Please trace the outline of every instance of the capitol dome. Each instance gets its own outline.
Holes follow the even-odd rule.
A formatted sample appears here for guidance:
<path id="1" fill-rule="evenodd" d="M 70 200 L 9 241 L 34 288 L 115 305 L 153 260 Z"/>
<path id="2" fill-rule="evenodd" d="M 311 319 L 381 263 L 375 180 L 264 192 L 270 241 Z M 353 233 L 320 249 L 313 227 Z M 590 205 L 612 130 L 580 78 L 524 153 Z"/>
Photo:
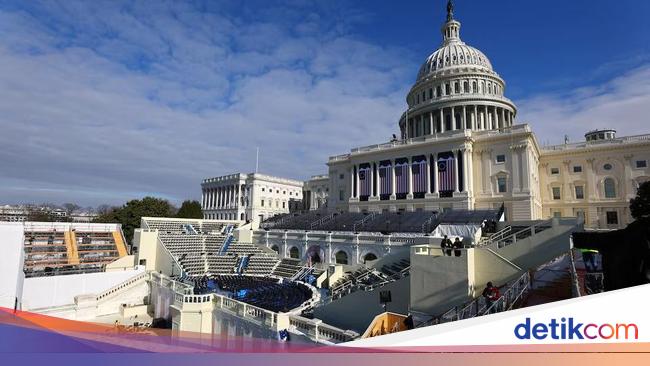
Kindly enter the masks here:
<path id="1" fill-rule="evenodd" d="M 442 45 L 426 59 L 418 72 L 416 81 L 406 97 L 408 107 L 401 117 L 399 122 L 402 138 L 407 139 L 449 133 L 466 130 L 478 131 L 487 130 L 502 130 L 512 126 L 517 112 L 516 105 L 505 96 L 505 82 L 494 70 L 490 61 L 483 52 L 464 43 L 460 37 L 460 22 L 454 19 L 454 4 L 449 0 L 447 7 L 447 18 L 442 27 Z"/>
<path id="2" fill-rule="evenodd" d="M 420 68 L 417 78 L 418 81 L 438 72 L 460 67 L 471 67 L 482 68 L 486 71 L 493 71 L 492 66 L 488 58 L 480 50 L 465 44 L 456 33 L 456 37 L 446 38 L 442 46 L 428 57 Z M 457 26 L 456 30 L 460 28 L 460 22 L 452 21 L 453 25 Z M 443 28 L 444 35 L 446 28 Z"/>

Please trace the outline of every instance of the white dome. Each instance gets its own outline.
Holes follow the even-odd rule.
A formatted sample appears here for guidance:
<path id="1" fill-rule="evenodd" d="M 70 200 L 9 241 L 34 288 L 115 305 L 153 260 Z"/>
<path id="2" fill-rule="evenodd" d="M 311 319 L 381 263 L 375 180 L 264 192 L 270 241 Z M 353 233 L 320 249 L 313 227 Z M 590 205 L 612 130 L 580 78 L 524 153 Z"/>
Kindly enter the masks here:
<path id="1" fill-rule="evenodd" d="M 460 23 L 454 20 L 450 20 L 442 27 L 443 39 L 443 45 L 428 57 L 420 68 L 417 77 L 417 82 L 433 74 L 455 68 L 465 68 L 469 67 L 480 68 L 488 72 L 492 73 L 493 69 L 489 59 L 481 51 L 462 42 L 459 35 Z"/>
<path id="2" fill-rule="evenodd" d="M 443 46 L 437 50 L 428 57 L 420 68 L 417 78 L 418 81 L 432 74 L 448 69 L 459 67 L 478 67 L 493 71 L 492 66 L 488 58 L 482 52 L 477 49 L 460 42 L 453 42 Z"/>

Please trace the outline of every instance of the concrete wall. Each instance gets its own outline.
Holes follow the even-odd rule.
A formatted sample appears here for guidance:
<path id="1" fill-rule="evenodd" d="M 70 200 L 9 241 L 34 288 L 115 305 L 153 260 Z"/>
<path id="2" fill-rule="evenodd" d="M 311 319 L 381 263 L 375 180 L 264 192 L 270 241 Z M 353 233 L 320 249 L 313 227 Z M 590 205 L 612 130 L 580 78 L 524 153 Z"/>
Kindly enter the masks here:
<path id="1" fill-rule="evenodd" d="M 407 277 L 388 284 L 369 292 L 363 291 L 358 291 L 326 305 L 315 309 L 314 314 L 315 318 L 321 319 L 323 322 L 342 329 L 350 329 L 362 334 L 372 322 L 375 316 L 384 312 L 379 300 L 380 291 L 391 290 L 392 301 L 388 306 L 388 311 L 398 313 L 405 314 L 408 312 L 410 293 L 409 278 Z"/>
<path id="2" fill-rule="evenodd" d="M 116 260 L 106 265 L 105 270 L 106 272 L 123 271 L 133 269 L 136 265 L 136 257 L 133 255 L 127 255 Z"/>
<path id="3" fill-rule="evenodd" d="M 417 312 L 429 314 L 439 314 L 458 304 L 469 299 L 468 255 L 464 250 L 461 257 L 442 256 L 440 248 L 432 248 L 432 255 L 411 254 L 410 291 L 410 301 L 411 309 Z"/>
<path id="4" fill-rule="evenodd" d="M 133 241 L 134 248 L 137 252 L 136 257 L 137 264 L 145 265 L 147 271 L 156 270 L 155 267 L 157 258 L 158 234 L 157 230 L 135 229 Z"/>
<path id="5" fill-rule="evenodd" d="M 75 303 L 75 297 L 79 295 L 90 294 L 98 294 L 131 278 L 139 274 L 143 273 L 143 269 L 133 269 L 129 271 L 107 272 L 41 277 L 26 278 L 24 287 L 23 302 L 25 310 L 29 310 L 66 305 Z"/>
<path id="6" fill-rule="evenodd" d="M 0 307 L 21 309 L 21 302 L 23 295 L 24 271 L 23 273 L 24 259 L 24 252 L 23 248 L 24 244 L 23 233 L 23 223 L 0 223 L 0 249 L 3 253 L 0 257 Z"/>

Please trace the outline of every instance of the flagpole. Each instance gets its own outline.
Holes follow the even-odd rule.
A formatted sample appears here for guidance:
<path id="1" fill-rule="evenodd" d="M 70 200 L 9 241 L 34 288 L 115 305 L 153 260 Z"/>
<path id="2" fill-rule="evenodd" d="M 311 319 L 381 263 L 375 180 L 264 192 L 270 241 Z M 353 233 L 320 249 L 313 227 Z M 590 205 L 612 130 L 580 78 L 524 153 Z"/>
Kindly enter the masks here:
<path id="1" fill-rule="evenodd" d="M 259 159 L 259 147 L 257 147 L 256 150 L 256 160 L 255 171 L 256 175 L 258 173 Z"/>

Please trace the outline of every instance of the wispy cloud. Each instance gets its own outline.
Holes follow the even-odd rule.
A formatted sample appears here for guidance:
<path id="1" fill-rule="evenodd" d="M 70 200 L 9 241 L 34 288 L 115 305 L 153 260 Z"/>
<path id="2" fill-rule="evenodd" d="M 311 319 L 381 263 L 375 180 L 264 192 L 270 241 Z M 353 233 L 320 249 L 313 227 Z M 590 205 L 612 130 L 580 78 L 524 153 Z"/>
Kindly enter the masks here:
<path id="1" fill-rule="evenodd" d="M 524 100 L 517 101 L 519 113 L 518 121 L 530 123 L 537 135 L 540 142 L 545 143 L 558 144 L 563 142 L 564 135 L 568 135 L 572 141 L 583 141 L 585 132 L 598 128 L 612 128 L 618 130 L 619 135 L 631 135 L 648 133 L 648 115 L 647 111 L 650 104 L 650 65 L 646 64 L 599 84 L 580 87 L 560 93 L 536 95 Z"/>
<path id="2" fill-rule="evenodd" d="M 118 203 L 150 193 L 176 200 L 200 196 L 199 184 L 202 178 L 254 169 L 255 147 L 260 146 L 262 172 L 300 179 L 326 171 L 327 156 L 347 152 L 351 147 L 385 141 L 397 130 L 397 120 L 404 106 L 404 97 L 424 56 L 400 47 L 381 44 L 353 34 L 353 28 L 373 17 L 348 2 L 287 0 L 270 4 L 265 1 L 134 2 L 130 1 L 66 1 L 0 3 L 0 108 L 0 202 L 45 201 L 76 201 L 82 205 Z M 627 134 L 646 132 L 644 116 L 650 97 L 650 66 L 637 68 L 620 77 L 557 94 L 544 94 L 518 100 L 519 121 L 531 122 L 541 141 L 561 142 L 564 133 L 578 140 L 587 129 L 612 126 Z M 624 66 L 607 64 L 597 73 L 600 77 Z"/>
<path id="3" fill-rule="evenodd" d="M 262 171 L 300 179 L 325 171 L 327 157 L 358 145 L 386 139 L 394 130 L 403 102 L 403 96 L 416 66 L 403 63 L 405 51 L 376 45 L 357 39 L 346 32 L 348 18 L 329 15 L 325 20 L 317 14 L 330 11 L 298 2 L 257 11 L 254 5 L 232 12 L 228 4 L 131 3 L 67 1 L 4 9 L 0 16 L 0 103 L 2 131 L 0 144 L 6 152 L 0 155 L 2 169 L 0 201 L 41 200 L 43 189 L 52 188 L 50 201 L 83 200 L 82 204 L 117 203 L 146 191 L 176 199 L 200 196 L 199 183 L 203 177 L 253 170 L 255 146 L 260 148 Z M 21 190 L 9 183 L 21 182 Z"/>

